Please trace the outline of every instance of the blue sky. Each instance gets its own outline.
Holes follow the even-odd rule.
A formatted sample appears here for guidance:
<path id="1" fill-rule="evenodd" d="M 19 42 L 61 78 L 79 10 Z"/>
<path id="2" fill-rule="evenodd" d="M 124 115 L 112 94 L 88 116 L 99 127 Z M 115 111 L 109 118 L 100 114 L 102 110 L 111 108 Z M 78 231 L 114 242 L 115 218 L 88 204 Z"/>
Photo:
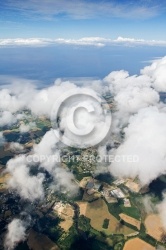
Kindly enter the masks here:
<path id="1" fill-rule="evenodd" d="M 84 0 L 38 0 L 7 0 L 3 1 L 1 0 L 0 13 L 0 38 L 16 38 L 20 37 L 25 38 L 35 37 L 56 38 L 62 37 L 65 38 L 78 38 L 90 36 L 97 36 L 109 38 L 115 38 L 119 36 L 145 39 L 166 40 L 165 26 L 166 22 L 166 4 L 164 0 L 157 1 L 155 0 L 139 0 L 135 1 L 131 0 L 98 0 L 94 1 Z"/>

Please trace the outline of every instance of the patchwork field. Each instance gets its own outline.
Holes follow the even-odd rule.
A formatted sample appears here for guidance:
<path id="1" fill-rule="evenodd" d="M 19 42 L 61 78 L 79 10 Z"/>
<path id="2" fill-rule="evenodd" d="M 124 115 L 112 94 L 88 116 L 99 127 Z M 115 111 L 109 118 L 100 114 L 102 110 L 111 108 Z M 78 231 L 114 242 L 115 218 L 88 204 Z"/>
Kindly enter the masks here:
<path id="1" fill-rule="evenodd" d="M 147 216 L 145 220 L 145 225 L 147 234 L 148 234 L 155 239 L 159 241 L 161 241 L 162 235 L 165 234 L 166 234 L 166 232 L 164 232 L 164 231 L 161 219 L 160 219 L 159 215 L 155 214 L 151 214 Z"/>
<path id="2" fill-rule="evenodd" d="M 83 215 L 90 219 L 91 221 L 90 223 L 93 228 L 99 231 L 103 231 L 104 232 L 108 235 L 113 234 L 111 233 L 117 234 L 121 234 L 128 235 L 133 233 L 137 231 L 135 231 L 126 226 L 121 224 L 114 216 L 110 214 L 107 206 L 104 200 L 100 199 L 97 200 L 89 203 L 87 202 L 77 202 L 80 208 L 80 215 Z M 109 221 L 108 228 L 106 229 L 103 228 L 103 224 L 105 219 L 108 219 Z"/>
<path id="3" fill-rule="evenodd" d="M 139 230 L 140 230 L 141 221 L 140 221 L 129 216 L 125 214 L 121 213 L 120 215 L 119 213 L 120 218 L 126 222 L 134 226 Z"/>
<path id="4" fill-rule="evenodd" d="M 132 239 L 126 242 L 124 247 L 123 250 L 155 250 L 155 247 L 154 247 L 142 240 L 138 238 L 133 238 L 135 239 Z"/>
<path id="5" fill-rule="evenodd" d="M 136 193 L 138 193 L 140 189 L 140 185 L 139 184 L 132 181 L 133 180 L 128 180 L 128 182 L 124 185 L 127 187 L 132 191 Z"/>

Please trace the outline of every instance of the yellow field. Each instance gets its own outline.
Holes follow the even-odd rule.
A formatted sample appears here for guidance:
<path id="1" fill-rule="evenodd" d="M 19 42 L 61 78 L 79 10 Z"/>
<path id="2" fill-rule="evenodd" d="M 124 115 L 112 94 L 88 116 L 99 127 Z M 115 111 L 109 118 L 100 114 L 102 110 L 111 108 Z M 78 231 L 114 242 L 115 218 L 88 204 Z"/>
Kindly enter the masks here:
<path id="1" fill-rule="evenodd" d="M 124 247 L 123 250 L 155 250 L 155 247 L 154 247 L 142 240 L 138 238 L 133 238 L 135 239 L 132 239 L 126 242 Z"/>
<path id="2" fill-rule="evenodd" d="M 108 235 L 113 234 L 111 233 L 117 234 L 121 234 L 128 235 L 137 231 L 135 231 L 131 229 L 126 226 L 120 224 L 119 222 L 114 216 L 109 213 L 108 208 L 104 200 L 100 199 L 97 200 L 90 203 L 86 202 L 77 202 L 80 208 L 80 214 L 85 216 L 89 218 L 91 220 L 90 223 L 93 228 L 99 231 L 103 231 L 104 232 Z M 103 226 L 104 219 L 108 219 L 109 220 L 109 224 L 107 229 L 105 229 L 101 226 Z"/>
<path id="3" fill-rule="evenodd" d="M 161 237 L 164 232 L 166 235 L 166 231 L 165 233 L 164 231 L 161 219 L 160 219 L 159 215 L 155 214 L 150 214 L 150 216 L 149 214 L 145 220 L 145 225 L 147 234 L 148 234 L 155 239 L 159 241 L 161 240 Z"/>
<path id="4" fill-rule="evenodd" d="M 140 185 L 138 183 L 131 181 L 133 180 L 128 180 L 126 184 L 125 185 L 132 191 L 138 193 L 140 189 Z"/>
<path id="5" fill-rule="evenodd" d="M 10 176 L 10 174 L 6 173 L 5 174 L 1 174 L 0 177 L 0 190 L 6 189 L 7 187 L 7 181 L 9 180 Z"/>
<path id="6" fill-rule="evenodd" d="M 77 202 L 78 206 L 79 204 L 80 211 L 80 215 L 84 215 L 85 217 L 88 203 L 86 202 Z"/>
<path id="7" fill-rule="evenodd" d="M 59 223 L 60 227 L 64 229 L 64 231 L 68 231 L 73 224 L 73 221 L 74 211 L 71 205 L 67 204 L 64 204 L 60 202 L 60 203 L 57 204 L 54 208 L 60 217 L 61 218 L 64 220 Z"/>
<path id="8" fill-rule="evenodd" d="M 73 209 L 68 203 L 64 209 L 61 214 L 61 218 L 65 220 L 61 222 L 60 223 L 59 225 L 66 231 L 68 231 L 73 224 L 74 209 L 73 211 Z"/>
<path id="9" fill-rule="evenodd" d="M 67 232 L 73 224 L 73 220 L 71 219 L 66 219 L 65 221 L 61 221 L 59 225 L 62 229 L 64 229 L 65 232 Z"/>
<path id="10" fill-rule="evenodd" d="M 34 144 L 34 142 L 30 141 L 32 142 L 29 142 L 24 145 L 26 149 L 27 148 L 32 148 Z"/>
<path id="11" fill-rule="evenodd" d="M 92 177 L 85 177 L 80 181 L 79 185 L 80 187 L 85 188 L 87 184 L 91 179 L 92 181 Z"/>
<path id="12" fill-rule="evenodd" d="M 138 220 L 125 214 L 121 213 L 120 215 L 119 213 L 120 218 L 126 222 L 136 227 L 137 227 L 138 230 L 140 230 L 141 221 Z"/>

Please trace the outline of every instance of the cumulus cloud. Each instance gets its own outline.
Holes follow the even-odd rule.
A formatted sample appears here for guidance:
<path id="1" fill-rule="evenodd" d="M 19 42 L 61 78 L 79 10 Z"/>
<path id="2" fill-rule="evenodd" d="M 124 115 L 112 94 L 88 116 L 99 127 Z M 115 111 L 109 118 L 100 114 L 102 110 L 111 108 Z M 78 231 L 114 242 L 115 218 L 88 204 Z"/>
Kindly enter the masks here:
<path id="1" fill-rule="evenodd" d="M 11 142 L 9 146 L 9 149 L 15 152 L 22 152 L 24 150 L 24 146 L 17 142 Z"/>
<path id="2" fill-rule="evenodd" d="M 17 89 L 19 85 L 20 84 L 24 85 L 22 87 L 22 89 L 23 91 L 26 86 L 30 87 L 29 88 L 30 91 L 33 87 L 31 86 L 37 86 L 41 85 L 41 82 L 38 80 L 27 79 L 23 78 L 10 75 L 0 75 L 0 86 L 1 90 L 2 88 L 6 90 L 10 89 L 14 91 L 17 91 Z"/>
<path id="3" fill-rule="evenodd" d="M 22 155 L 14 158 L 8 161 L 7 165 L 6 172 L 10 173 L 11 176 L 8 182 L 9 188 L 15 190 L 23 199 L 27 199 L 31 201 L 44 198 L 44 194 L 43 181 L 45 180 L 45 176 L 39 172 L 37 175 L 30 175 L 30 168 L 37 165 L 42 169 L 48 171 L 53 178 L 53 181 L 50 188 L 57 191 L 61 193 L 66 193 L 71 196 L 76 194 L 78 191 L 78 187 L 74 180 L 74 175 L 66 168 L 68 167 L 61 166 L 60 148 L 56 144 L 60 141 L 55 135 L 54 130 L 49 130 L 44 136 L 39 144 L 35 145 L 29 155 Z M 23 146 L 18 143 L 11 143 L 10 146 L 11 149 L 17 151 L 22 151 Z"/>
<path id="4" fill-rule="evenodd" d="M 60 149 L 57 144 L 59 140 L 56 136 L 53 130 L 49 130 L 44 136 L 39 144 L 34 146 L 34 153 L 33 155 L 34 159 L 39 159 L 40 163 L 40 167 L 44 168 L 45 169 L 51 174 L 54 179 L 53 183 L 52 184 L 52 188 L 53 188 L 58 191 L 68 193 L 72 195 L 77 193 L 78 192 L 78 188 L 74 181 L 74 176 L 68 169 L 63 167 L 60 165 L 61 161 L 60 156 Z"/>
<path id="5" fill-rule="evenodd" d="M 19 120 L 23 118 L 23 115 L 19 114 L 16 115 L 16 112 L 21 111 L 25 109 L 29 109 L 35 116 L 45 115 L 50 118 L 51 111 L 54 104 L 56 103 L 57 99 L 67 91 L 80 88 L 72 81 L 57 79 L 53 85 L 49 87 L 41 89 L 37 89 L 37 86 L 31 80 L 29 85 L 28 80 L 19 79 L 16 82 L 11 80 L 11 84 L 6 88 L 0 90 L 0 110 L 2 114 L 7 115 L 11 118 L 14 116 L 15 119 Z M 87 81 L 82 80 L 83 84 L 85 82 L 92 88 L 96 90 L 94 91 L 100 92 L 103 90 L 102 81 L 92 79 Z M 21 125 L 20 130 L 27 131 L 35 124 L 30 123 L 25 125 Z"/>
<path id="6" fill-rule="evenodd" d="M 17 80 L 15 81 L 9 80 L 9 83 L 8 88 L 4 88 L 0 90 L 0 110 L 3 111 L 9 111 L 12 113 L 22 110 L 29 105 L 30 97 L 29 99 L 30 95 L 32 99 L 36 92 L 36 86 L 31 83 L 29 83 L 27 82 L 29 81 L 20 79 L 19 81 Z"/>
<path id="7" fill-rule="evenodd" d="M 153 61 L 151 65 L 142 69 L 140 75 L 131 76 L 124 70 L 112 72 L 103 80 L 109 87 L 110 91 L 113 96 L 116 107 L 112 115 L 112 136 L 111 141 L 114 137 L 120 139 L 121 145 L 116 149 L 111 149 L 108 153 L 112 158 L 113 160 L 109 168 L 110 173 L 117 177 L 138 177 L 142 186 L 146 185 L 161 175 L 166 173 L 166 152 L 165 148 L 166 138 L 166 104 L 160 102 L 160 92 L 165 92 L 166 88 L 165 77 L 166 61 L 165 57 L 160 59 Z M 166 204 L 165 197 L 159 207 L 159 212 L 165 226 L 165 212 Z M 145 197 L 143 201 L 145 207 L 148 212 L 154 212 L 154 208 L 152 205 L 149 197 Z M 124 156 L 136 156 L 135 160 L 125 160 Z M 123 132 L 123 137 L 121 137 L 121 132 Z M 119 39 L 123 42 L 125 39 Z"/>
<path id="8" fill-rule="evenodd" d="M 17 119 L 16 118 L 11 112 L 7 111 L 3 111 L 1 112 L 0 113 L 0 127 L 2 127 L 6 125 L 10 125 L 9 126 L 15 123 L 16 123 Z"/>
<path id="9" fill-rule="evenodd" d="M 166 79 L 165 75 L 166 61 L 166 57 L 163 57 L 163 58 L 156 60 L 149 66 L 145 67 L 142 71 L 141 69 L 141 73 L 150 77 L 152 84 L 152 85 L 157 91 L 162 92 L 166 92 Z"/>
<path id="10" fill-rule="evenodd" d="M 12 222 L 11 222 L 8 224 L 7 233 L 5 237 L 5 239 L 4 246 L 5 250 L 12 250 L 16 247 L 18 243 L 25 240 L 26 238 L 26 228 L 23 221 L 19 219 L 13 219 Z"/>
<path id="11" fill-rule="evenodd" d="M 19 126 L 19 130 L 21 133 L 25 133 L 28 132 L 32 129 L 36 127 L 36 123 L 35 122 L 31 122 L 27 124 L 21 123 L 21 125 Z"/>
<path id="12" fill-rule="evenodd" d="M 46 115 L 50 117 L 51 111 L 53 106 L 58 98 L 68 89 L 68 90 L 70 89 L 77 88 L 75 87 L 77 86 L 72 83 L 67 81 L 63 82 L 61 80 L 57 80 L 54 85 L 49 87 L 45 89 L 39 90 L 34 97 L 29 102 L 28 106 L 34 114 L 38 115 L 42 115 L 42 114 Z"/>
<path id="13" fill-rule="evenodd" d="M 36 199 L 40 199 L 44 197 L 44 192 L 42 184 L 44 180 L 44 175 L 40 173 L 35 176 L 31 176 L 27 164 L 26 156 L 19 156 L 17 157 L 12 159 L 8 161 L 6 171 L 10 173 L 11 176 L 8 182 L 8 184 L 9 188 L 15 190 L 22 198 L 27 199 L 33 201 Z"/>
<path id="14" fill-rule="evenodd" d="M 148 107 L 138 111 L 138 113 L 130 118 L 128 127 L 124 128 L 125 134 L 125 140 L 114 153 L 114 154 L 122 156 L 123 155 L 137 155 L 139 161 L 135 162 L 115 162 L 111 163 L 110 172 L 118 176 L 134 177 L 139 176 L 142 185 L 148 184 L 162 174 L 165 174 L 166 170 L 166 150 L 164 145 L 166 144 L 166 113 L 161 112 L 155 107 Z"/>
<path id="15" fill-rule="evenodd" d="M 108 76 L 104 78 L 104 82 L 106 82 L 109 86 L 110 91 L 111 93 L 114 97 L 114 99 L 116 106 L 117 111 L 113 113 L 113 131 L 117 132 L 127 125 L 129 120 L 130 116 L 136 113 L 142 108 L 144 108 L 153 105 L 157 105 L 159 101 L 159 93 L 152 88 L 151 83 L 149 76 L 145 75 L 133 76 L 129 76 L 129 72 L 122 70 L 121 71 L 117 71 L 111 72 Z"/>

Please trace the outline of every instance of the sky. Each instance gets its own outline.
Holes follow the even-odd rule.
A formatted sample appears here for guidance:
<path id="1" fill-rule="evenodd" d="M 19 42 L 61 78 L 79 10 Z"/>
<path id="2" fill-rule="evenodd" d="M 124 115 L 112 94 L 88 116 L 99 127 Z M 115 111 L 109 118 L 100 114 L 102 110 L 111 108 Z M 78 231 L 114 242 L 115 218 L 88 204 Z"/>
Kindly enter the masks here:
<path id="1" fill-rule="evenodd" d="M 37 0 L 14 0 L 8 0 L 4 1 L 1 1 L 0 12 L 1 21 L 0 30 L 0 38 L 26 38 L 33 37 L 56 38 L 62 37 L 65 38 L 78 38 L 92 36 L 102 37 L 115 39 L 120 36 L 136 38 L 149 40 L 153 39 L 158 40 L 166 40 L 166 35 L 164 31 L 166 18 L 165 16 L 166 10 L 165 0 L 158 1 L 154 0 L 139 0 L 135 1 L 131 0 L 98 0 L 94 1 L 84 0 L 73 0 L 69 1 L 65 0 L 60 1 L 56 0 L 41 1 Z"/>
<path id="2" fill-rule="evenodd" d="M 0 67 L 1 75 L 11 75 L 34 79 L 39 79 L 48 83 L 54 79 L 60 77 L 97 77 L 102 78 L 113 70 L 118 70 L 123 69 L 128 71 L 132 74 L 138 74 L 140 69 L 157 57 L 163 57 L 166 53 L 166 33 L 164 32 L 166 21 L 166 5 L 164 0 L 159 1 L 153 0 L 139 0 L 135 1 L 131 0 L 70 0 L 49 0 L 45 1 L 33 0 L 7 0 L 1 1 L 0 8 L 0 54 L 2 63 Z"/>

